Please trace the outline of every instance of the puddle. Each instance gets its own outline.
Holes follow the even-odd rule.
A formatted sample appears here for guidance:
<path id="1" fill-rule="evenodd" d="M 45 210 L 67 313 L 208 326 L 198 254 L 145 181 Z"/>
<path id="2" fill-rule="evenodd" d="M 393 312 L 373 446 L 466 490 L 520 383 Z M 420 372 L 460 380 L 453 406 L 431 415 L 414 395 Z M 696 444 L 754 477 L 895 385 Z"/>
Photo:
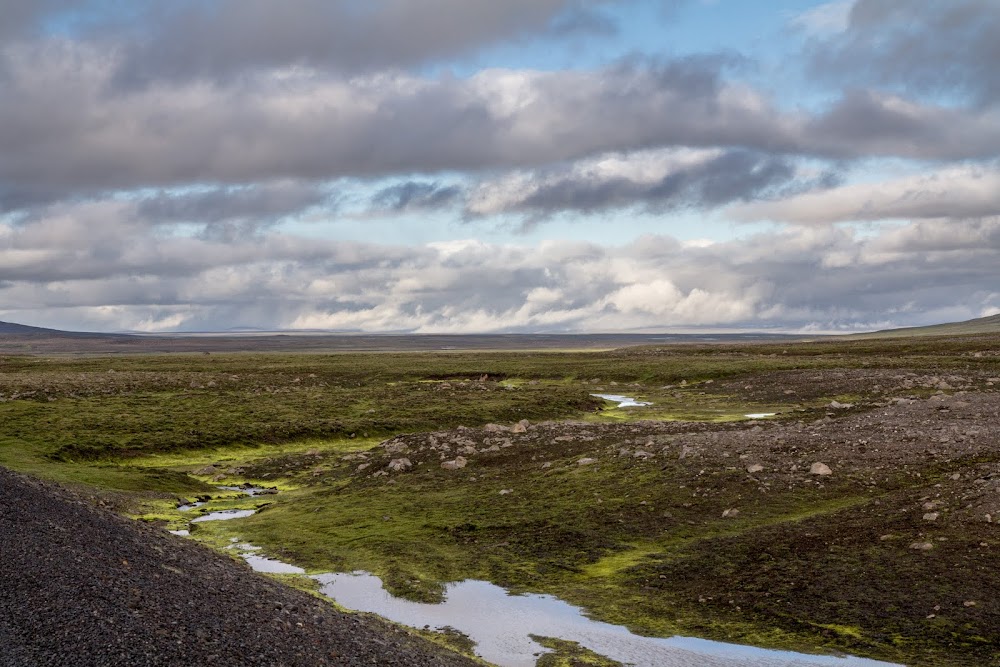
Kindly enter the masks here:
<path id="1" fill-rule="evenodd" d="M 189 511 L 195 508 L 200 507 L 206 504 L 204 501 L 197 501 L 197 502 L 181 505 L 176 508 L 179 511 Z"/>
<path id="2" fill-rule="evenodd" d="M 643 402 L 627 396 L 611 394 L 591 394 L 591 396 L 598 397 L 609 401 L 618 402 L 618 408 L 629 407 L 642 407 L 652 405 L 652 402 Z"/>
<path id="3" fill-rule="evenodd" d="M 749 419 L 760 419 L 774 416 L 778 413 L 750 413 L 743 416 Z"/>
<path id="4" fill-rule="evenodd" d="M 685 637 L 653 638 L 636 635 L 623 627 L 588 619 L 575 607 L 552 596 L 535 594 L 511 596 L 503 589 L 488 582 L 472 580 L 449 584 L 443 604 L 426 604 L 395 598 L 384 591 L 380 578 L 366 573 L 313 575 L 321 585 L 320 591 L 349 609 L 374 613 L 394 621 L 417 628 L 450 626 L 468 635 L 476 644 L 476 653 L 486 660 L 502 667 L 534 667 L 538 654 L 547 651 L 530 638 L 529 634 L 554 637 L 575 642 L 613 660 L 641 667 L 874 667 L 890 664 L 860 658 L 811 655 L 769 650 Z"/>
<path id="5" fill-rule="evenodd" d="M 252 497 L 263 495 L 272 495 L 278 493 L 277 489 L 252 486 L 217 486 L 216 488 L 220 490 L 239 492 Z"/>
<path id="6" fill-rule="evenodd" d="M 243 510 L 236 509 L 232 510 L 225 510 L 209 513 L 191 520 L 191 524 L 200 522 L 224 520 L 228 520 L 248 517 L 256 513 L 256 510 Z"/>
<path id="7" fill-rule="evenodd" d="M 269 558 L 251 553 L 241 553 L 240 555 L 254 571 L 265 573 L 284 574 L 305 574 L 305 569 L 278 560 Z"/>

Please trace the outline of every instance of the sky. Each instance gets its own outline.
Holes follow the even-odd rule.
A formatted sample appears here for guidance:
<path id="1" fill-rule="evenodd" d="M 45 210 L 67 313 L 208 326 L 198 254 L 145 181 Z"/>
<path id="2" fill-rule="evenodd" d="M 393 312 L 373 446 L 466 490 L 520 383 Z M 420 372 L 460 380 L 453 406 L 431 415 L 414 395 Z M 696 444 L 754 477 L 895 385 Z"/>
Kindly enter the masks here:
<path id="1" fill-rule="evenodd" d="M 240 328 L 435 333 L 763 331 L 837 333 L 956 321 L 1000 312 L 1000 0 L 84 0 L 0 0 L 0 321 L 87 331 L 221 331 Z"/>

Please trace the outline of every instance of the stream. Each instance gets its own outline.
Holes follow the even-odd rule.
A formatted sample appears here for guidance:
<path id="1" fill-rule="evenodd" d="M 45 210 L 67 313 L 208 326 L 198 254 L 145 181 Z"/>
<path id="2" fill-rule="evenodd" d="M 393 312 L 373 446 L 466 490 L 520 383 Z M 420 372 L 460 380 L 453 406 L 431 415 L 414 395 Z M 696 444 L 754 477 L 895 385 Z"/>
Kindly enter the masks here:
<path id="1" fill-rule="evenodd" d="M 569 640 L 613 660 L 638 667 L 888 667 L 889 663 L 848 656 L 823 656 L 771 650 L 688 637 L 659 638 L 636 635 L 624 627 L 590 619 L 578 608 L 551 595 L 535 594 L 511 595 L 504 589 L 486 581 L 468 580 L 446 584 L 445 600 L 439 604 L 419 603 L 392 596 L 384 588 L 380 578 L 367 572 L 310 574 L 320 585 L 320 592 L 348 609 L 373 613 L 395 622 L 415 628 L 453 628 L 468 636 L 475 644 L 476 654 L 499 667 L 534 667 L 539 656 L 549 651 L 533 640 L 529 635 Z M 260 547 L 233 538 L 227 549 L 234 550 L 255 572 L 305 575 L 304 568 L 260 555 Z M 190 523 L 236 519 L 252 515 L 257 510 L 226 510 L 203 514 Z M 253 495 L 247 488 L 225 487 Z M 173 534 L 188 535 L 189 530 L 178 530 Z"/>

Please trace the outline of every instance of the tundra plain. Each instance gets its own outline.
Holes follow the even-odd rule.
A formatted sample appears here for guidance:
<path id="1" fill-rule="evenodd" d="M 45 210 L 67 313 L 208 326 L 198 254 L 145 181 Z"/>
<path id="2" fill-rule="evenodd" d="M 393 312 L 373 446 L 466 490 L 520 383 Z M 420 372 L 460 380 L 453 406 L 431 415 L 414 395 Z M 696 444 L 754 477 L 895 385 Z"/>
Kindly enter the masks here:
<path id="1" fill-rule="evenodd" d="M 193 511 L 257 508 L 246 520 L 192 524 L 191 538 L 220 549 L 236 536 L 310 572 L 365 570 L 380 576 L 391 593 L 422 601 L 439 600 L 446 582 L 477 577 L 513 590 L 550 593 L 586 609 L 591 616 L 653 635 L 680 634 L 811 652 L 842 652 L 912 665 L 997 665 L 1000 626 L 1000 484 L 1000 336 L 989 334 L 875 339 L 643 345 L 607 350 L 294 351 L 39 356 L 11 354 L 0 357 L 0 465 L 80 489 L 118 512 L 165 529 L 186 528 L 193 514 L 176 508 L 197 499 L 208 503 Z M 249 484 L 278 489 L 278 494 L 249 497 L 220 492 L 217 487 Z M 550 641 L 559 651 L 548 663 L 584 664 L 579 649 Z M 651 405 L 622 408 L 593 394 L 621 394 Z M 438 639 L 467 651 L 460 637 Z"/>

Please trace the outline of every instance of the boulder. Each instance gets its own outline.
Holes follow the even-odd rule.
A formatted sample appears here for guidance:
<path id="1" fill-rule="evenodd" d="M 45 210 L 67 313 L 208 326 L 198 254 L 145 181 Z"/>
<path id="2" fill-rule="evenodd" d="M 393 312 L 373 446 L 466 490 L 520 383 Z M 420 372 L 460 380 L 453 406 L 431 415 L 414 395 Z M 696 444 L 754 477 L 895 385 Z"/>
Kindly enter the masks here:
<path id="1" fill-rule="evenodd" d="M 832 475 L 833 472 L 829 466 L 824 463 L 820 462 L 816 462 L 811 465 L 809 473 L 814 475 L 825 476 Z"/>
<path id="2" fill-rule="evenodd" d="M 521 420 L 512 427 L 511 432 L 516 433 L 525 433 L 530 423 L 528 420 Z"/>
<path id="3" fill-rule="evenodd" d="M 466 467 L 467 463 L 467 459 L 461 456 L 457 456 L 454 460 L 444 461 L 441 464 L 441 468 L 448 470 L 457 470 Z"/>
<path id="4" fill-rule="evenodd" d="M 398 459 L 392 459 L 388 466 L 388 470 L 396 472 L 404 471 L 412 467 L 412 462 L 407 458 L 400 458 Z"/>

